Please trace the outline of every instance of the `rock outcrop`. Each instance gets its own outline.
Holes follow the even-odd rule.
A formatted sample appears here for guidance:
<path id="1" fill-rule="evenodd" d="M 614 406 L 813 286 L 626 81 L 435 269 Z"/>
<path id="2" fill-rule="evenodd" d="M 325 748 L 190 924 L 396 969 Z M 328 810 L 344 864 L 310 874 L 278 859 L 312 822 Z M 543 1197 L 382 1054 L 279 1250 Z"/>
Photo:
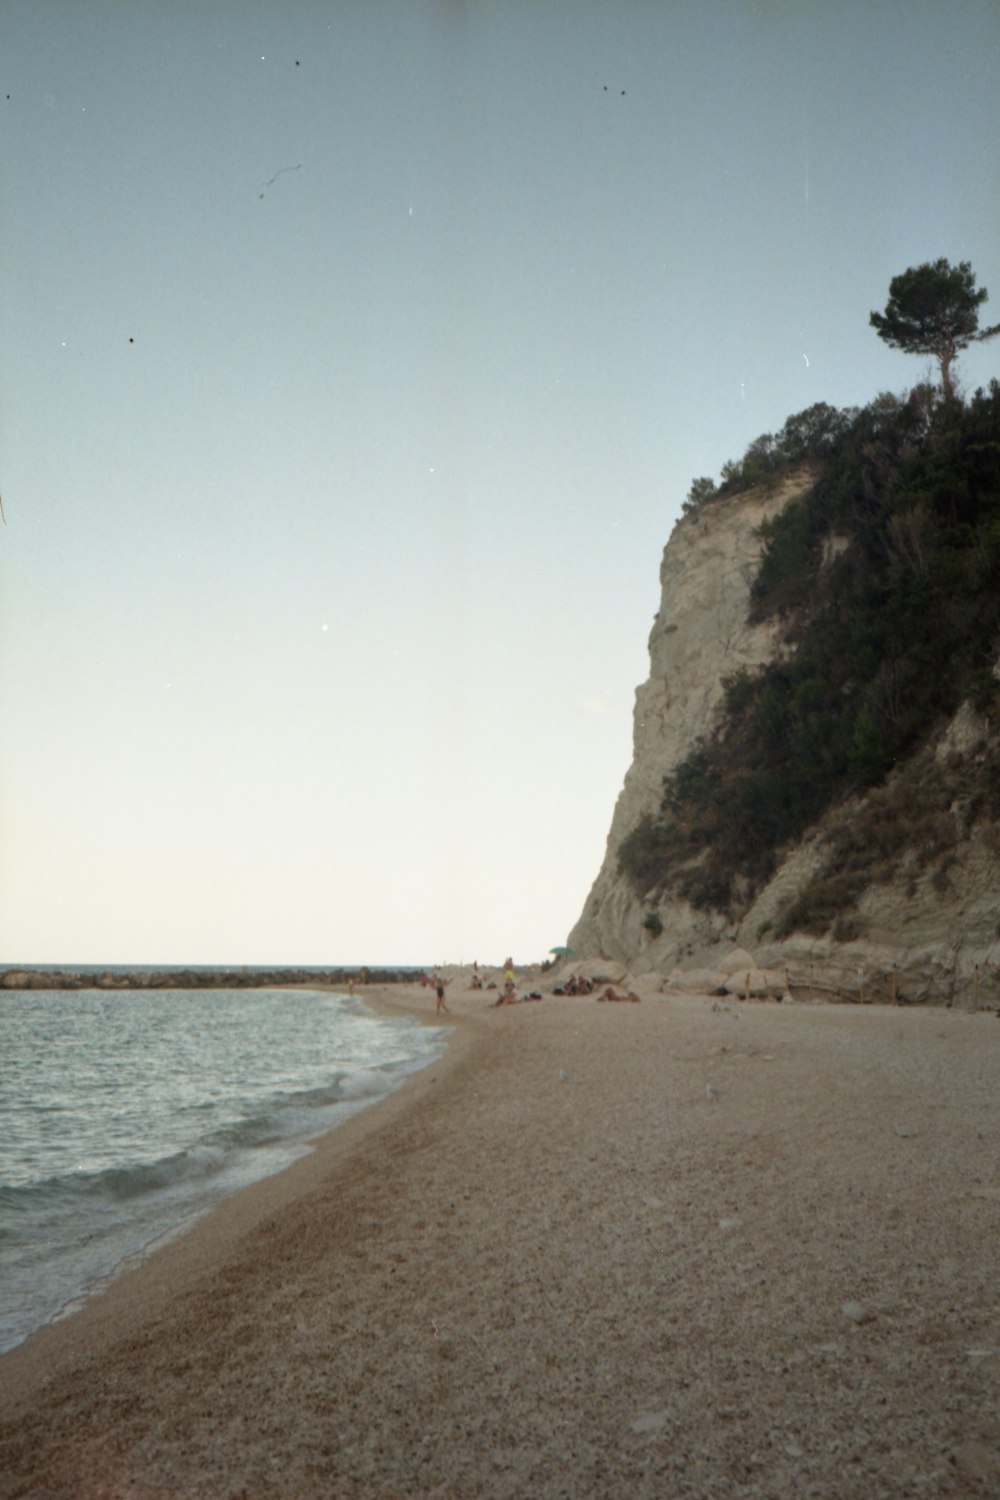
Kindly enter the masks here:
<path id="1" fill-rule="evenodd" d="M 756 529 L 812 484 L 813 474 L 804 466 L 775 490 L 757 489 L 714 501 L 679 520 L 662 557 L 660 606 L 649 641 L 650 676 L 635 694 L 633 759 L 613 813 L 604 862 L 568 943 L 574 954 L 601 954 L 626 966 L 633 975 L 656 971 L 678 984 L 685 970 L 699 984 L 736 945 L 748 951 L 754 972 L 769 971 L 767 987 L 820 996 L 959 1004 L 1000 1005 L 1000 830 L 989 813 L 1000 750 L 986 723 L 967 704 L 922 752 L 920 764 L 898 767 L 883 788 L 835 809 L 794 846 L 784 849 L 772 878 L 735 913 L 700 909 L 662 891 L 637 892 L 618 866 L 621 843 L 645 815 L 657 814 L 666 777 L 718 725 L 727 675 L 772 661 L 783 648 L 777 624 L 749 622 L 749 597 L 761 548 Z M 884 869 L 846 902 L 843 919 L 822 934 L 787 919 L 797 903 L 835 867 L 847 823 L 863 831 L 869 819 L 893 817 L 893 785 L 903 785 L 907 775 L 920 781 L 937 776 L 951 823 L 946 857 L 934 855 L 923 825 L 914 823 L 911 846 L 896 854 L 890 879 Z"/>

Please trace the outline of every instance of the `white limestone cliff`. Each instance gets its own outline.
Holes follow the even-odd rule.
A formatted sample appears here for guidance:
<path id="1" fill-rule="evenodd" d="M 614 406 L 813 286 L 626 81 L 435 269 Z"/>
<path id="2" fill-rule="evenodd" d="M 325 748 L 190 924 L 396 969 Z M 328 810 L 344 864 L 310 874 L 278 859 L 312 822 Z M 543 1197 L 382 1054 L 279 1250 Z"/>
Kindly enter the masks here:
<path id="1" fill-rule="evenodd" d="M 640 896 L 617 867 L 620 845 L 644 815 L 658 812 L 664 780 L 717 724 L 723 698 L 723 679 L 737 669 L 760 666 L 781 651 L 778 625 L 749 623 L 749 593 L 761 550 L 756 528 L 812 483 L 812 473 L 803 467 L 775 490 L 755 489 L 705 505 L 678 521 L 664 552 L 661 568 L 661 602 L 649 640 L 650 676 L 635 694 L 632 761 L 613 812 L 604 861 L 567 944 L 577 956 L 598 955 L 624 963 L 634 976 L 654 970 L 668 976 L 674 968 L 710 970 L 735 945 L 750 950 L 761 969 L 789 970 L 795 987 L 864 998 L 899 994 L 913 1000 L 992 1003 L 1000 999 L 1000 837 L 995 822 L 964 823 L 945 876 L 924 864 L 917 849 L 903 860 L 898 878 L 869 886 L 840 938 L 793 933 L 778 943 L 772 938 L 777 919 L 829 859 L 823 842 L 838 819 L 866 817 L 864 798 L 838 810 L 784 854 L 773 876 L 744 912 L 731 916 L 696 910 L 677 897 L 650 892 Z M 982 753 L 987 728 L 966 705 L 926 754 L 939 760 Z M 643 924 L 651 917 L 663 923 L 659 935 Z"/>

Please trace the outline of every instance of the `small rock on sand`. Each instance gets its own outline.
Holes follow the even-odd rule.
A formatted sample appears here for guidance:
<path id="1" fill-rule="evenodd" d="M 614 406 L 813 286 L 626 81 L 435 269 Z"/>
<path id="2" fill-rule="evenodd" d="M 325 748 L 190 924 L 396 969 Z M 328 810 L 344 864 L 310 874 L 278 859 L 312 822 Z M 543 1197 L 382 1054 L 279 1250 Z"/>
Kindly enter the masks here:
<path id="1" fill-rule="evenodd" d="M 640 1435 L 659 1431 L 665 1425 L 667 1413 L 661 1410 L 661 1411 L 643 1413 L 636 1419 L 631 1422 L 630 1426 L 632 1431 Z"/>
<path id="2" fill-rule="evenodd" d="M 1000 1468 L 995 1451 L 985 1443 L 975 1440 L 968 1440 L 959 1444 L 950 1455 L 952 1464 L 962 1474 L 982 1483 L 986 1483 L 995 1480 L 1000 1472 Z"/>

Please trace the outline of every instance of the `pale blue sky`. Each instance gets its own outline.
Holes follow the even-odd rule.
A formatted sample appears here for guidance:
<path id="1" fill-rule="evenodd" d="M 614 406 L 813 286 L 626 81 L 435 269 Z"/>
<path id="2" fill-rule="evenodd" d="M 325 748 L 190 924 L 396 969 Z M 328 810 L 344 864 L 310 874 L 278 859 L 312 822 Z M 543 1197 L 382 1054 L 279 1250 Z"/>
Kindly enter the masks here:
<path id="1" fill-rule="evenodd" d="M 926 368 L 882 346 L 867 323 L 896 273 L 927 258 L 968 259 L 1000 308 L 1000 9 L 993 1 L 615 0 L 606 4 L 247 0 L 4 0 L 0 7 L 3 251 L 0 585 L 0 962 L 377 962 L 541 957 L 576 921 L 597 868 L 630 751 L 633 689 L 645 678 L 660 555 L 690 484 L 817 399 L 846 406 L 913 384 Z M 995 343 L 964 355 L 959 375 L 970 388 L 1000 372 Z"/>

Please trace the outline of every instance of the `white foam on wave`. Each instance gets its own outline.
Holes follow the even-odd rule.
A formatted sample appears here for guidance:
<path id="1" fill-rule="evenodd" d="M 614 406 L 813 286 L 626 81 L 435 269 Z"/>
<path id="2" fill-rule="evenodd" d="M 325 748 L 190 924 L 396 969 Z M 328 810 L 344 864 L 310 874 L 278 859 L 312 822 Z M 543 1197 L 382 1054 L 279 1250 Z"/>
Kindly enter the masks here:
<path id="1" fill-rule="evenodd" d="M 339 1092 L 341 1099 L 348 1100 L 370 1098 L 387 1093 L 399 1084 L 399 1076 L 371 1070 L 361 1070 L 347 1077 L 342 1083 Z"/>

